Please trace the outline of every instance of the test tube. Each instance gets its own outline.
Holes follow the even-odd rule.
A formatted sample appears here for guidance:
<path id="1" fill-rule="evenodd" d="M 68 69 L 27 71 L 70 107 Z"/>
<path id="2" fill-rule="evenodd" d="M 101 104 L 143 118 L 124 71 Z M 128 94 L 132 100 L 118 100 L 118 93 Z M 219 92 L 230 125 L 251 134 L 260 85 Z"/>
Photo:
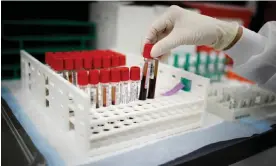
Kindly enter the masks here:
<path id="1" fill-rule="evenodd" d="M 92 69 L 92 57 L 89 53 L 88 51 L 85 51 L 81 54 L 83 54 L 84 64 L 83 66 L 85 70 L 90 71 L 88 70 Z"/>
<path id="2" fill-rule="evenodd" d="M 148 97 L 149 99 L 153 99 L 155 97 L 156 81 L 158 72 L 158 68 L 159 62 L 158 60 L 152 60 L 151 62 L 151 66 L 150 77 L 149 84 Z"/>
<path id="3" fill-rule="evenodd" d="M 74 67 L 73 60 L 70 56 L 69 58 L 64 58 L 64 65 L 65 69 L 64 73 L 65 79 L 69 81 L 71 84 L 73 81 L 72 79 L 73 75 L 73 71 Z"/>
<path id="4" fill-rule="evenodd" d="M 110 68 L 111 66 L 111 57 L 108 52 L 104 52 L 104 55 L 102 57 L 102 68 Z"/>
<path id="5" fill-rule="evenodd" d="M 112 105 L 115 105 L 120 104 L 120 79 L 121 81 L 120 74 L 120 69 L 118 68 L 114 68 L 112 69 L 111 70 L 111 97 Z"/>
<path id="6" fill-rule="evenodd" d="M 114 67 L 118 67 L 120 64 L 120 57 L 118 55 L 114 54 L 113 54 L 111 58 L 111 66 Z"/>
<path id="7" fill-rule="evenodd" d="M 119 65 L 121 66 L 125 66 L 126 64 L 126 56 L 124 55 L 119 54 L 118 57 L 119 55 Z"/>
<path id="8" fill-rule="evenodd" d="M 77 85 L 77 81 L 78 77 L 77 75 L 79 70 L 83 70 L 83 57 L 79 56 L 75 56 L 75 54 L 73 58 L 74 62 L 74 70 L 72 74 L 73 74 L 72 79 L 73 84 L 76 85 Z"/>
<path id="9" fill-rule="evenodd" d="M 119 103 L 126 104 L 129 102 L 129 68 L 127 67 L 121 67 L 120 70 L 121 75 L 120 90 L 121 98 L 120 96 L 120 100 L 121 102 Z"/>
<path id="10" fill-rule="evenodd" d="M 139 96 L 140 82 L 140 75 L 141 75 L 140 71 L 140 67 L 136 66 L 132 66 L 134 67 L 131 67 L 130 72 L 130 78 L 131 82 L 130 93 L 131 93 L 130 98 L 131 101 L 135 101 L 138 100 Z"/>
<path id="11" fill-rule="evenodd" d="M 100 70 L 100 74 L 101 90 L 101 94 L 102 98 L 101 102 L 101 106 L 106 107 L 108 107 L 109 106 L 111 102 L 110 95 L 110 83 L 109 85 L 110 79 L 110 70 L 108 69 L 102 69 Z"/>
<path id="12" fill-rule="evenodd" d="M 100 104 L 99 97 L 100 99 L 99 88 L 99 70 L 91 70 L 89 71 L 89 75 L 90 91 L 90 99 L 92 107 L 93 108 L 99 108 Z"/>
<path id="13" fill-rule="evenodd" d="M 64 68 L 63 59 L 59 57 L 53 57 L 52 62 L 52 67 L 56 73 L 60 75 L 62 78 L 63 76 L 63 72 Z"/>
<path id="14" fill-rule="evenodd" d="M 77 83 L 79 88 L 89 95 L 90 94 L 89 92 L 88 79 L 88 75 L 86 71 L 84 70 L 79 70 L 77 73 Z"/>
<path id="15" fill-rule="evenodd" d="M 144 48 L 143 55 L 145 62 L 144 61 L 143 73 L 141 83 L 140 89 L 139 100 L 146 100 L 147 95 L 148 91 L 149 83 L 149 79 L 151 68 L 153 71 L 153 68 L 151 67 L 153 63 L 152 64 L 153 60 L 152 57 L 150 55 L 151 50 L 153 46 L 152 44 L 145 44 Z M 152 97 L 152 94 L 151 95 Z"/>
<path id="16" fill-rule="evenodd" d="M 51 68 L 51 59 L 54 55 L 54 53 L 52 52 L 46 52 L 45 55 L 45 60 L 46 66 Z"/>
<path id="17" fill-rule="evenodd" d="M 96 69 L 100 69 L 102 66 L 102 56 L 100 50 L 98 53 L 93 56 L 93 61 L 92 59 L 93 64 L 93 68 Z"/>

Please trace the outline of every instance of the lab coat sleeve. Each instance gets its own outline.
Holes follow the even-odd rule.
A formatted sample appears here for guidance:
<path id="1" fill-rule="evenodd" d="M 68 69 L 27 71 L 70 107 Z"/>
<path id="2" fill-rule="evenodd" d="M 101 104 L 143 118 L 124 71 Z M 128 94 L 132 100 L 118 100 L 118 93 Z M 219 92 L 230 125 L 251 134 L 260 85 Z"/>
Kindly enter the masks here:
<path id="1" fill-rule="evenodd" d="M 248 79 L 254 82 L 260 86 L 271 90 L 276 92 L 276 21 L 272 21 L 267 23 L 262 27 L 258 33 L 256 33 L 248 29 L 243 28 L 243 34 L 237 43 L 230 49 L 225 51 L 226 54 L 230 56 L 233 59 L 234 65 L 233 71 Z"/>

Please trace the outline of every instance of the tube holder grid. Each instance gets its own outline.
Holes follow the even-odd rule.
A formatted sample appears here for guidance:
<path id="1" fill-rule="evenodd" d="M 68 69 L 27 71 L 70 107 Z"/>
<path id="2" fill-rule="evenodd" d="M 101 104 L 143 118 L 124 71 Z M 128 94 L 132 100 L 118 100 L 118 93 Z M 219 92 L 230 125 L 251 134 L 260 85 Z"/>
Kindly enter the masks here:
<path id="1" fill-rule="evenodd" d="M 126 104 L 107 107 L 103 107 L 98 109 L 92 109 L 88 95 L 70 83 L 52 70 L 34 58 L 23 49 L 21 52 L 21 64 L 22 86 L 27 90 L 29 95 L 42 105 L 59 128 L 66 131 L 74 130 L 76 140 L 83 151 L 93 156 L 120 150 L 124 148 L 138 144 L 156 140 L 165 137 L 192 129 L 197 128 L 201 126 L 201 120 L 206 103 L 205 99 L 207 95 L 207 88 L 209 85 L 209 80 L 203 77 L 163 64 L 159 64 L 159 74 L 157 82 L 156 98 L 143 101 L 137 101 Z M 161 96 L 160 93 L 170 89 L 180 81 L 181 77 L 192 80 L 192 87 L 190 92 L 181 91 L 172 96 Z M 137 56 L 132 56 L 127 59 L 127 64 L 130 66 L 143 64 L 143 59 Z"/>

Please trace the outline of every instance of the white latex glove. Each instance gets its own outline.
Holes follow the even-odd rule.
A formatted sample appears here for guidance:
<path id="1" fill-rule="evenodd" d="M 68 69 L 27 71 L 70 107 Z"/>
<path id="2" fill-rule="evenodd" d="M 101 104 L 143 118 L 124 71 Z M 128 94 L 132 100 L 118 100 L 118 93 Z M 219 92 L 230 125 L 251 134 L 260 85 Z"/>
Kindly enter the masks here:
<path id="1" fill-rule="evenodd" d="M 164 54 L 168 53 L 172 49 L 180 45 L 208 45 L 213 47 L 218 50 L 222 50 L 226 48 L 235 38 L 238 31 L 239 27 L 238 23 L 231 23 L 218 20 L 214 18 L 202 15 L 192 11 L 186 10 L 177 6 L 173 5 L 158 19 L 154 22 L 149 32 L 146 37 L 146 43 L 150 43 L 155 44 L 151 52 L 151 57 L 157 57 Z"/>

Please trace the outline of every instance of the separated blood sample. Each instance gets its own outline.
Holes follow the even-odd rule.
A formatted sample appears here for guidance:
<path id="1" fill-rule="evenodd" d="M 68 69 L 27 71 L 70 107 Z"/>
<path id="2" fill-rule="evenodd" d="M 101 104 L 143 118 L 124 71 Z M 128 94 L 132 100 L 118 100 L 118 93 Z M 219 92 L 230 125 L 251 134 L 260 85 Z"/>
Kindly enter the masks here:
<path id="1" fill-rule="evenodd" d="M 140 67 L 134 66 L 132 68 L 131 66 L 130 73 L 130 81 L 131 79 L 130 91 L 131 95 L 130 96 L 130 100 L 133 101 L 138 100 L 139 95 L 140 77 Z"/>
<path id="2" fill-rule="evenodd" d="M 110 79 L 110 70 L 108 69 L 102 69 L 100 70 L 100 74 L 101 90 L 101 95 L 102 97 L 101 104 L 104 108 L 105 107 L 109 106 L 111 102 L 110 95 L 110 83 L 109 85 Z"/>
<path id="3" fill-rule="evenodd" d="M 127 67 L 121 67 L 120 70 L 121 76 L 120 91 L 120 97 L 121 95 L 120 100 L 121 100 L 120 103 L 125 104 L 127 104 L 129 101 L 129 68 Z"/>
<path id="4" fill-rule="evenodd" d="M 99 79 L 100 75 L 99 70 L 91 70 L 89 71 L 89 75 L 90 91 L 90 99 L 92 107 L 93 108 L 99 108 L 100 104 L 100 99 L 99 101 L 100 96 L 99 91 Z"/>
<path id="5" fill-rule="evenodd" d="M 111 70 L 111 97 L 112 105 L 115 105 L 120 104 L 120 82 L 121 78 L 120 73 L 120 69 L 118 68 L 114 68 L 112 69 Z"/>
<path id="6" fill-rule="evenodd" d="M 84 70 L 79 70 L 77 73 L 77 83 L 79 88 L 89 95 L 90 95 L 89 91 L 88 80 L 88 75 L 86 71 Z"/>
<path id="7" fill-rule="evenodd" d="M 65 69 L 64 74 L 65 79 L 69 81 L 71 83 L 73 82 L 73 78 L 72 80 L 73 75 L 74 63 L 73 59 L 70 57 L 68 58 L 64 58 L 64 65 Z"/>
<path id="8" fill-rule="evenodd" d="M 146 100 L 149 86 L 149 79 L 151 70 L 153 70 L 152 66 L 154 61 L 150 55 L 151 50 L 153 46 L 152 44 L 145 44 L 143 54 L 144 60 L 145 60 L 143 68 L 143 73 L 141 82 L 140 91 L 139 100 Z"/>
<path id="9" fill-rule="evenodd" d="M 79 70 L 83 70 L 83 58 L 79 56 L 75 56 L 73 57 L 74 65 L 74 70 L 72 74 L 73 74 L 72 77 L 72 81 L 74 85 L 77 85 L 77 79 L 78 79 L 77 75 Z"/>
<path id="10" fill-rule="evenodd" d="M 63 77 L 63 73 L 64 67 L 63 59 L 59 57 L 53 57 L 52 62 L 52 67 L 56 73 L 57 72 L 61 77 Z"/>
<path id="11" fill-rule="evenodd" d="M 158 68 L 159 62 L 158 60 L 152 60 L 151 62 L 149 80 L 148 98 L 151 99 L 153 99 L 155 97 L 156 81 L 158 72 Z"/>

